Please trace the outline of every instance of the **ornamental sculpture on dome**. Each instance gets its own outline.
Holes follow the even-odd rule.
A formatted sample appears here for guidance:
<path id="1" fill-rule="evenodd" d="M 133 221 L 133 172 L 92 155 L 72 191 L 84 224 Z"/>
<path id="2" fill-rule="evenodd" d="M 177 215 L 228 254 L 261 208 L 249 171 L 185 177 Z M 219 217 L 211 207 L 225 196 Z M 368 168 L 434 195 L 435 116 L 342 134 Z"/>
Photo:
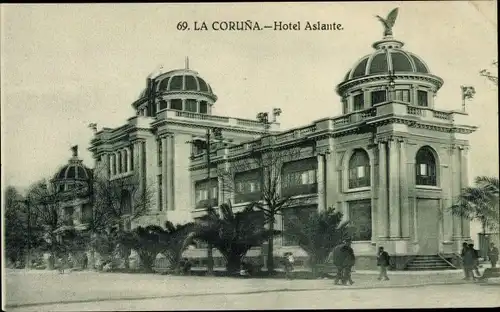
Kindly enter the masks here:
<path id="1" fill-rule="evenodd" d="M 398 8 L 394 8 L 388 15 L 386 19 L 384 19 L 378 15 L 376 16 L 383 25 L 384 27 L 384 37 L 390 37 L 394 34 L 392 32 L 392 28 L 393 28 L 398 15 Z"/>

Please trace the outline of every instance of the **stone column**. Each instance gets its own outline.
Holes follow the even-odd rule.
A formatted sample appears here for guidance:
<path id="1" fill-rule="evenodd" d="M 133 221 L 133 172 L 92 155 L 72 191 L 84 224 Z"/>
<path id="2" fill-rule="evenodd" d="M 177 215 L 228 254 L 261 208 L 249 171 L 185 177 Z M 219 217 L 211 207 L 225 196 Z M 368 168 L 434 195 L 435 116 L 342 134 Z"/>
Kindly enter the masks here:
<path id="1" fill-rule="evenodd" d="M 405 238 L 409 238 L 410 234 L 410 216 L 409 201 L 408 178 L 408 171 L 406 151 L 406 143 L 404 139 L 399 139 L 400 160 L 400 165 L 399 163 L 400 171 L 399 177 L 400 189 L 400 198 L 401 220 L 401 236 Z"/>
<path id="2" fill-rule="evenodd" d="M 143 141 L 138 141 L 136 150 L 138 151 L 137 160 L 138 175 L 139 181 L 139 189 L 142 193 L 145 189 L 145 161 L 144 156 L 145 142 Z"/>
<path id="3" fill-rule="evenodd" d="M 370 171 L 370 177 L 371 199 L 371 205 L 372 219 L 371 217 L 372 236 L 371 240 L 372 242 L 376 242 L 376 238 L 377 234 L 376 232 L 377 226 L 377 220 L 378 218 L 376 214 L 376 193 L 377 195 L 376 188 L 375 189 L 376 185 L 375 162 L 375 155 L 374 150 L 373 148 L 368 150 L 369 157 Z"/>
<path id="4" fill-rule="evenodd" d="M 107 155 L 109 158 L 109 177 L 111 177 L 115 174 L 113 169 L 115 165 L 114 153 L 113 155 L 113 153 Z"/>
<path id="5" fill-rule="evenodd" d="M 460 153 L 460 182 L 461 186 L 460 189 L 462 189 L 469 186 L 468 175 L 468 149 L 466 146 L 462 146 L 459 151 Z M 466 218 L 462 218 L 462 237 L 466 238 L 470 238 L 470 221 L 465 219 Z"/>
<path id="6" fill-rule="evenodd" d="M 378 234 L 379 238 L 389 238 L 389 213 L 387 199 L 387 163 L 386 142 L 378 142 L 379 160 L 379 183 L 378 208 L 377 206 L 378 214 Z"/>
<path id="7" fill-rule="evenodd" d="M 224 180 L 223 182 L 224 177 L 220 176 L 218 178 L 218 201 L 217 206 L 223 203 L 224 201 Z"/>
<path id="8" fill-rule="evenodd" d="M 400 194 L 399 189 L 399 160 L 398 145 L 397 140 L 393 139 L 389 141 L 389 182 L 390 222 L 390 238 L 400 238 L 401 236 L 400 210 L 399 199 Z"/>
<path id="9" fill-rule="evenodd" d="M 326 210 L 326 201 L 325 174 L 325 155 L 323 154 L 318 154 L 317 157 L 318 164 L 317 171 L 317 183 L 318 205 L 318 211 L 322 211 Z"/>
<path id="10" fill-rule="evenodd" d="M 129 172 L 132 171 L 132 166 L 133 156 L 130 148 L 127 148 L 127 150 L 128 162 L 127 160 L 128 167 L 127 169 Z"/>
<path id="11" fill-rule="evenodd" d="M 459 151 L 457 146 L 451 146 L 451 167 L 452 177 L 450 183 L 452 185 L 452 189 L 451 196 L 453 202 L 459 194 L 461 189 L 461 184 L 460 169 L 461 171 L 459 160 Z M 453 237 L 456 242 L 457 240 L 457 246 L 461 247 L 462 233 L 462 221 L 460 217 L 454 215 L 452 219 L 453 219 Z"/>
<path id="12" fill-rule="evenodd" d="M 174 136 L 170 134 L 167 138 L 167 148 L 162 153 L 166 153 L 166 163 L 165 161 L 166 169 L 166 175 L 167 177 L 166 182 L 167 204 L 168 210 L 175 210 L 174 185 L 174 155 L 175 152 L 174 147 Z"/>
<path id="13" fill-rule="evenodd" d="M 330 153 L 325 156 L 326 168 L 325 186 L 326 196 L 326 207 L 335 207 L 338 211 L 338 207 L 336 207 L 337 201 L 337 191 L 339 187 L 339 184 L 337 168 L 337 157 L 333 138 L 329 138 L 329 149 Z"/>
<path id="14" fill-rule="evenodd" d="M 418 90 L 417 85 L 412 85 L 411 88 L 410 103 L 415 106 L 419 105 L 418 104 Z"/>
<path id="15" fill-rule="evenodd" d="M 364 101 L 363 105 L 364 109 L 366 109 L 370 108 L 371 104 L 370 98 L 371 96 L 370 91 L 369 93 L 368 89 L 362 89 L 363 95 L 363 101 Z"/>
<path id="16" fill-rule="evenodd" d="M 161 170 L 162 192 L 161 190 L 162 198 L 162 207 L 159 209 L 167 212 L 168 208 L 167 204 L 170 200 L 167 194 L 167 188 L 170 187 L 168 180 L 168 169 L 169 165 L 168 162 L 167 155 L 170 151 L 168 149 L 168 137 L 164 136 L 165 137 L 161 137 L 159 144 L 161 144 L 161 155 L 158 156 L 161 157 Z"/>

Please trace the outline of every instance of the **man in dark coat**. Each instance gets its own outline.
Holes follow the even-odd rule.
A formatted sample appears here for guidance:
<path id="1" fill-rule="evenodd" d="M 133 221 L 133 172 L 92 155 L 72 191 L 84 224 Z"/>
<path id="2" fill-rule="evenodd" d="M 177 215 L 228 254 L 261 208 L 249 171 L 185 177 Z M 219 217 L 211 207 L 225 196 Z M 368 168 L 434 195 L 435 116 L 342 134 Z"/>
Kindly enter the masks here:
<path id="1" fill-rule="evenodd" d="M 462 245 L 462 249 L 460 254 L 462 259 L 462 265 L 464 274 L 464 278 L 462 279 L 466 280 L 469 279 L 468 271 L 467 271 L 465 263 L 465 255 L 468 248 L 468 245 L 465 241 Z"/>
<path id="2" fill-rule="evenodd" d="M 478 250 L 475 249 L 473 243 L 469 244 L 469 249 L 472 250 L 473 258 L 474 259 L 472 268 L 474 273 L 479 277 L 481 276 L 481 274 L 479 270 L 479 254 Z M 474 280 L 477 277 L 473 275 Z"/>
<path id="3" fill-rule="evenodd" d="M 335 265 L 337 272 L 335 277 L 334 282 L 337 286 L 342 279 L 343 281 L 343 270 L 345 258 L 344 250 L 343 249 L 344 245 L 343 243 L 336 246 L 333 251 L 333 264 Z"/>
<path id="4" fill-rule="evenodd" d="M 379 251 L 377 257 L 377 267 L 378 265 L 380 269 L 380 273 L 378 279 L 379 280 L 389 280 L 388 276 L 387 275 L 387 268 L 389 267 L 390 263 L 390 258 L 389 254 L 385 251 L 384 252 L 384 247 L 379 247 Z"/>
<path id="5" fill-rule="evenodd" d="M 351 246 L 351 241 L 346 241 L 342 249 L 343 249 L 344 254 L 344 261 L 343 265 L 342 282 L 343 285 L 347 285 L 347 282 L 349 282 L 351 286 L 355 282 L 353 281 L 351 275 L 353 265 L 354 267 L 355 261 L 355 257 L 354 252 Z"/>
<path id="6" fill-rule="evenodd" d="M 463 265 L 465 273 L 465 279 L 470 280 L 471 278 L 475 280 L 474 273 L 473 275 L 473 270 L 476 264 L 476 258 L 475 251 L 468 245 L 463 254 Z"/>

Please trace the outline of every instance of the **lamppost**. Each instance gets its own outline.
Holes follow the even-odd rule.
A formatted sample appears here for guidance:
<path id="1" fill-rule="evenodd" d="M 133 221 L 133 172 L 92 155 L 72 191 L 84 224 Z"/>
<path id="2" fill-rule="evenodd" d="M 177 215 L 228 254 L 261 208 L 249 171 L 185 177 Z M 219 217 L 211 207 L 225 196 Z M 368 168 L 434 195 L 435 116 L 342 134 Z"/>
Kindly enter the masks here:
<path id="1" fill-rule="evenodd" d="M 205 136 L 205 143 L 204 147 L 206 154 L 207 180 L 207 204 L 206 211 L 208 212 L 213 209 L 212 196 L 211 165 L 211 159 L 210 157 L 212 140 L 216 142 L 224 142 L 222 135 L 222 129 L 217 127 L 213 127 L 211 128 L 207 128 Z M 213 246 L 209 243 L 207 246 L 207 275 L 213 275 Z M 189 141 L 186 143 L 196 143 L 196 141 Z"/>

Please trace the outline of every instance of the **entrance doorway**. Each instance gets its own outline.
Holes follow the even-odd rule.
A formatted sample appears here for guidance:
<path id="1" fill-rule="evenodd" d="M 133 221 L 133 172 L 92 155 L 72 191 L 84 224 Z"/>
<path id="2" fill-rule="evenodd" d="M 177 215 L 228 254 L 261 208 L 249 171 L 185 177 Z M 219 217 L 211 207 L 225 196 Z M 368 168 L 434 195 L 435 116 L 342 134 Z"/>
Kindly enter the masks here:
<path id="1" fill-rule="evenodd" d="M 418 238 L 419 248 L 418 255 L 436 255 L 439 251 L 439 215 L 438 211 L 440 203 L 438 199 L 423 199 L 418 198 L 417 203 L 416 216 L 417 220 Z"/>

